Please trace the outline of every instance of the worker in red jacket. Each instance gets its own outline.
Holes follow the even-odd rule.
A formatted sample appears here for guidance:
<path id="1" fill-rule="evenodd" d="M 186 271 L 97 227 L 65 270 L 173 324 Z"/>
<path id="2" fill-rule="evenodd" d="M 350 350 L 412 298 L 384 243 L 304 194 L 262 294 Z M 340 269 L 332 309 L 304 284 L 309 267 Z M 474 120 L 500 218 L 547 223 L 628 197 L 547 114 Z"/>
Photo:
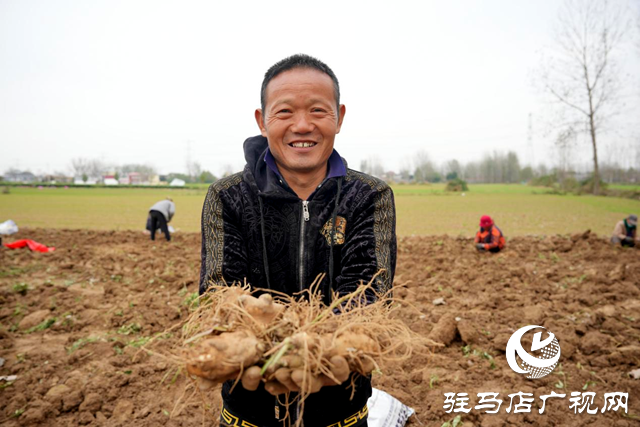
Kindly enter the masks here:
<path id="1" fill-rule="evenodd" d="M 476 248 L 480 251 L 498 252 L 505 247 L 505 240 L 501 231 L 494 223 L 490 216 L 485 215 L 480 218 L 480 229 L 477 233 L 475 239 Z"/>

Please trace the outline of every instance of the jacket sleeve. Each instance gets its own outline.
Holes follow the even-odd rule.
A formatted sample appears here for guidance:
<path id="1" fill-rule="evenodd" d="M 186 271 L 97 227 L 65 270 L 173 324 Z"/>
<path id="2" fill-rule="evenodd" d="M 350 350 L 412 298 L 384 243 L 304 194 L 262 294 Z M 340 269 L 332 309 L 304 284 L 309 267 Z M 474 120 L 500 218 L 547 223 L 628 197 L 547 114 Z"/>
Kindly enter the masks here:
<path id="1" fill-rule="evenodd" d="M 373 286 L 375 293 L 367 291 L 367 299 L 370 303 L 376 299 L 375 292 L 381 295 L 391 290 L 395 271 L 397 251 L 395 206 L 393 193 L 390 187 L 383 183 L 378 186 L 371 196 L 364 199 L 356 209 L 346 230 L 344 246 L 342 250 L 341 270 L 335 280 L 335 289 L 338 295 L 344 295 L 355 291 L 361 283 L 368 283 L 376 275 Z"/>
<path id="2" fill-rule="evenodd" d="M 175 214 L 176 210 L 175 204 L 172 202 L 170 202 L 169 207 L 169 217 L 167 222 L 170 222 Z"/>
<path id="3" fill-rule="evenodd" d="M 248 267 L 247 255 L 244 250 L 245 246 L 241 231 L 240 218 L 234 214 L 233 210 L 225 205 L 221 197 L 221 186 L 214 183 L 210 187 L 203 205 L 201 228 L 202 241 L 201 252 L 201 264 L 199 288 L 199 293 L 203 294 L 212 285 L 219 286 L 230 285 L 235 282 L 241 282 L 247 277 Z"/>
<path id="4" fill-rule="evenodd" d="M 491 241 L 490 243 L 483 245 L 485 246 L 485 250 L 490 250 L 498 247 L 499 246 L 500 234 L 496 232 L 495 228 L 492 228 L 491 233 Z"/>
<path id="5" fill-rule="evenodd" d="M 619 239 L 624 240 L 627 236 L 625 230 L 624 223 L 623 221 L 619 221 L 616 225 L 613 234 L 619 238 Z"/>

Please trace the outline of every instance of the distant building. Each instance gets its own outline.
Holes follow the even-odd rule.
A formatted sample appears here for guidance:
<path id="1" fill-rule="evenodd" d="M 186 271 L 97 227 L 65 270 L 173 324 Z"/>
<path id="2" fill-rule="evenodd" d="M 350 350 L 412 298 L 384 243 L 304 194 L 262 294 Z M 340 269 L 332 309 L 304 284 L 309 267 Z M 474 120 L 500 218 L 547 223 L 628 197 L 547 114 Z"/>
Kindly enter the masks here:
<path id="1" fill-rule="evenodd" d="M 392 171 L 387 171 L 382 175 L 381 179 L 388 183 L 399 183 L 404 181 L 402 175 L 398 173 L 396 173 Z"/>
<path id="2" fill-rule="evenodd" d="M 73 182 L 74 185 L 96 185 L 98 181 L 98 179 L 91 177 L 87 178 L 85 182 L 82 177 L 74 177 Z"/>
<path id="3" fill-rule="evenodd" d="M 8 182 L 27 183 L 37 182 L 37 177 L 33 173 L 26 171 L 10 170 L 4 174 L 4 181 Z"/>
<path id="4" fill-rule="evenodd" d="M 176 178 L 171 181 L 170 186 L 177 186 L 181 187 L 186 185 L 184 184 L 186 184 L 184 180 L 177 178 Z"/>
<path id="5" fill-rule="evenodd" d="M 123 174 L 119 179 L 119 184 L 126 185 L 140 185 L 145 183 L 146 178 L 147 177 L 137 172 L 130 172 Z"/>
<path id="6" fill-rule="evenodd" d="M 129 179 L 129 184 L 134 185 L 139 185 L 143 183 L 143 178 L 140 173 L 136 172 L 131 172 L 127 174 Z"/>
<path id="7" fill-rule="evenodd" d="M 120 183 L 115 178 L 111 177 L 105 177 L 104 180 L 104 185 L 109 186 L 117 185 Z"/>

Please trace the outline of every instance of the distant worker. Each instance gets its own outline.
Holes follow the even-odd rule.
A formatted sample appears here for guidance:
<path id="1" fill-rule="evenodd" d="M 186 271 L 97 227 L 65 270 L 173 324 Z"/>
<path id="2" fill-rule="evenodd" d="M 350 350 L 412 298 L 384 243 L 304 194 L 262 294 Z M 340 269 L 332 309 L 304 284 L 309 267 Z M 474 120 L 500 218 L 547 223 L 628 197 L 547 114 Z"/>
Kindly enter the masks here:
<path id="1" fill-rule="evenodd" d="M 501 231 L 494 223 L 490 216 L 485 215 L 480 218 L 480 230 L 476 233 L 475 242 L 477 250 L 481 251 L 498 252 L 505 247 L 505 240 Z"/>
<path id="2" fill-rule="evenodd" d="M 158 202 L 151 207 L 149 212 L 150 222 L 150 232 L 151 240 L 155 240 L 155 234 L 157 229 L 160 229 L 165 236 L 167 241 L 171 239 L 169 230 L 167 225 L 171 220 L 175 213 L 176 209 L 175 205 L 171 198 L 166 199 Z"/>
<path id="3" fill-rule="evenodd" d="M 611 243 L 616 244 L 620 244 L 623 246 L 634 247 L 638 241 L 640 244 L 640 238 L 637 237 L 637 215 L 631 214 L 625 219 L 618 222 L 615 227 L 611 239 Z"/>

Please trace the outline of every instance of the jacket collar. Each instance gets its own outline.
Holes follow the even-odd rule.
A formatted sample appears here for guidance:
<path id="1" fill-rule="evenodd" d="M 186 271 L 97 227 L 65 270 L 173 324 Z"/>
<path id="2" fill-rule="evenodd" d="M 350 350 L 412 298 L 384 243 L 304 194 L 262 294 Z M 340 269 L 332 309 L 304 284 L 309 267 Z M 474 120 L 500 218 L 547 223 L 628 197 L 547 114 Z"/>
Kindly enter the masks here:
<path id="1" fill-rule="evenodd" d="M 346 176 L 347 171 L 344 163 L 341 157 L 337 151 L 334 148 L 328 160 L 328 171 L 325 180 L 332 178 L 338 177 L 342 177 Z M 276 163 L 275 159 L 271 153 L 269 148 L 267 146 L 266 152 L 264 156 L 264 161 L 267 165 L 270 170 L 277 175 L 282 179 L 284 179 L 280 173 Z"/>
<path id="2" fill-rule="evenodd" d="M 289 187 L 279 171 L 274 158 L 269 149 L 267 139 L 260 135 L 249 138 L 244 142 L 244 151 L 247 164 L 245 168 L 245 174 L 249 180 L 253 182 L 257 188 L 259 193 L 271 197 L 289 198 L 293 197 L 298 198 L 296 194 Z M 346 163 L 334 149 L 328 161 L 328 172 L 321 186 L 324 187 L 324 183 L 329 180 L 346 176 L 347 172 Z"/>

